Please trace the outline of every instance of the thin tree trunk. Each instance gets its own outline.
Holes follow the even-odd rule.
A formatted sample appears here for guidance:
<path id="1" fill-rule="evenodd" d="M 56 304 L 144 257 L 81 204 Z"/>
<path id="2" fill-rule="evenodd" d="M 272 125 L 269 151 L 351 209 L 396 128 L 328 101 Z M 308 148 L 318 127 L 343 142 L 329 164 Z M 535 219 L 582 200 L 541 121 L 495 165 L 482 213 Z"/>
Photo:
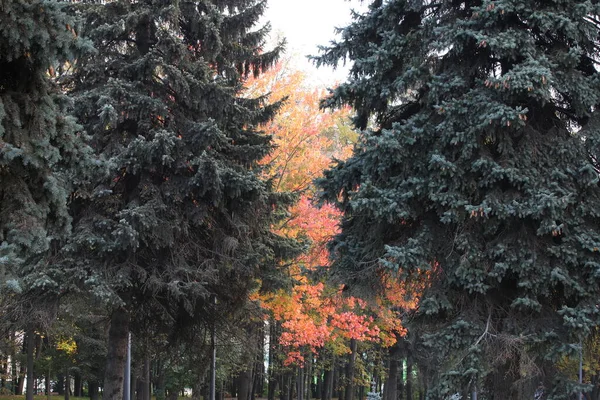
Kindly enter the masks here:
<path id="1" fill-rule="evenodd" d="M 356 357 L 357 343 L 355 339 L 351 339 L 350 344 L 351 354 L 349 355 L 349 359 L 346 366 L 346 385 L 345 389 L 344 400 L 353 400 L 354 394 L 354 370 Z"/>
<path id="2" fill-rule="evenodd" d="M 34 392 L 34 372 L 33 368 L 34 362 L 35 340 L 35 334 L 33 326 L 29 325 L 27 331 L 26 335 L 27 347 L 27 379 L 26 396 L 26 400 L 33 400 Z"/>
<path id="3" fill-rule="evenodd" d="M 150 357 L 147 350 L 145 357 L 144 364 L 144 374 L 145 378 L 144 393 L 143 399 L 146 400 L 151 400 L 151 364 Z"/>
<path id="4" fill-rule="evenodd" d="M 131 379 L 133 379 L 131 387 L 136 389 L 131 393 L 136 395 L 134 397 L 132 394 L 131 398 L 137 400 L 143 400 L 143 387 L 144 383 L 143 376 L 137 376 L 137 374 L 132 374 L 136 377 Z"/>
<path id="5" fill-rule="evenodd" d="M 333 376 L 332 387 L 331 396 L 332 396 L 330 400 L 334 398 L 332 397 L 337 397 L 339 399 L 337 400 L 342 399 L 341 387 L 340 382 L 340 375 L 341 375 L 340 371 L 341 367 L 338 363 L 334 361 L 333 368 Z M 337 394 L 337 396 L 334 396 L 334 394 Z"/>
<path id="6" fill-rule="evenodd" d="M 383 400 L 397 400 L 397 392 L 398 370 L 398 364 L 397 356 L 398 350 L 397 345 L 389 349 L 389 363 L 388 376 L 384 385 Z"/>
<path id="7" fill-rule="evenodd" d="M 48 369 L 46 372 L 45 381 L 45 394 L 47 395 L 47 399 L 50 400 L 51 386 L 50 388 L 51 382 L 51 367 L 49 362 Z"/>
<path id="8" fill-rule="evenodd" d="M 404 400 L 404 364 L 403 359 L 399 359 L 401 360 L 398 360 L 398 378 L 397 391 L 397 399 L 400 400 Z"/>
<path id="9" fill-rule="evenodd" d="M 281 376 L 282 381 L 281 388 L 280 396 L 280 400 L 291 400 L 290 389 L 290 375 L 291 374 L 287 373 Z"/>
<path id="10" fill-rule="evenodd" d="M 249 400 L 250 396 L 251 384 L 252 384 L 251 380 L 252 374 L 250 367 L 245 367 L 247 368 L 239 373 L 238 382 L 238 388 L 239 392 L 238 395 L 238 400 Z"/>
<path id="11" fill-rule="evenodd" d="M 64 377 L 60 372 L 57 376 L 56 386 L 57 392 L 58 395 L 60 396 L 64 395 L 64 388 L 65 384 L 64 381 Z"/>
<path id="12" fill-rule="evenodd" d="M 66 368 L 65 375 L 65 382 L 64 399 L 66 400 L 70 400 L 70 395 L 71 379 L 70 374 L 68 368 Z"/>
<path id="13" fill-rule="evenodd" d="M 26 364 L 21 364 L 19 369 L 18 382 L 16 394 L 18 395 L 22 395 L 23 393 L 24 385 L 25 381 L 25 377 L 27 370 Z M 25 337 L 24 339 L 21 346 L 21 354 L 25 354 L 27 358 L 27 340 Z"/>
<path id="14" fill-rule="evenodd" d="M 108 351 L 104 379 L 104 383 L 103 400 L 122 400 L 123 396 L 124 371 L 125 367 L 128 341 L 129 327 L 129 314 L 121 308 L 114 311 L 111 317 L 108 342 Z"/>
<path id="15" fill-rule="evenodd" d="M 165 374 L 164 369 L 162 364 L 162 360 L 158 359 L 156 362 L 156 381 L 155 390 L 156 400 L 165 400 Z"/>
<path id="16" fill-rule="evenodd" d="M 413 364 L 411 356 L 409 352 L 407 359 L 406 374 L 406 387 L 405 385 L 406 392 L 406 396 L 407 400 L 413 400 L 413 395 L 412 374 Z"/>
<path id="17" fill-rule="evenodd" d="M 16 386 L 17 380 L 17 375 L 16 352 L 16 341 L 15 332 L 11 330 L 10 335 L 10 344 L 11 342 L 10 348 L 11 370 L 11 385 L 12 393 L 16 395 L 17 385 Z"/>
<path id="18" fill-rule="evenodd" d="M 331 392 L 333 384 L 333 371 L 330 369 L 325 369 L 324 374 L 323 381 L 323 385 L 321 395 L 321 400 L 330 400 L 331 398 Z"/>
<path id="19" fill-rule="evenodd" d="M 313 356 L 310 352 L 306 362 L 306 368 L 304 380 L 305 382 L 305 387 L 304 396 L 307 400 L 311 400 L 313 391 L 312 388 L 312 374 L 313 374 L 312 370 L 313 368 L 312 366 Z"/>
<path id="20" fill-rule="evenodd" d="M 79 372 L 75 372 L 77 373 L 74 373 L 74 396 L 77 397 L 82 397 L 82 393 L 83 383 L 81 375 Z"/>
<path id="21" fill-rule="evenodd" d="M 6 359 L 2 359 L 2 362 L 0 368 L 0 389 L 5 389 L 6 387 L 6 377 L 8 374 L 8 363 Z"/>
<path id="22" fill-rule="evenodd" d="M 277 388 L 278 384 L 278 380 L 275 374 L 275 354 L 277 343 L 277 331 L 276 322 L 272 317 L 269 322 L 269 349 L 268 358 L 269 362 L 268 367 L 268 389 L 267 400 L 275 400 L 275 395 Z"/>
<path id="23" fill-rule="evenodd" d="M 305 367 L 301 366 L 298 368 L 297 379 L 297 400 L 304 400 L 304 368 Z"/>
<path id="24" fill-rule="evenodd" d="M 99 398 L 99 386 L 97 381 L 93 380 L 89 381 L 88 382 L 88 388 L 90 400 L 98 400 Z"/>

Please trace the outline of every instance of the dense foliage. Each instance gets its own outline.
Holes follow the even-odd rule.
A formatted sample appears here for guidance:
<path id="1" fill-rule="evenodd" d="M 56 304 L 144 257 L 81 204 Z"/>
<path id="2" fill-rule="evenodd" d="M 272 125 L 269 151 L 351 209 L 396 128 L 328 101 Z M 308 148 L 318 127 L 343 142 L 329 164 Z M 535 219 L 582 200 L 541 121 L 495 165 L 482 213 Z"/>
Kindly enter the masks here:
<path id="1" fill-rule="evenodd" d="M 0 120 L 0 260 L 0 275 L 2 279 L 2 291 L 19 292 L 32 289 L 31 285 L 46 286 L 43 279 L 25 282 L 21 280 L 36 267 L 43 267 L 39 262 L 50 247 L 52 240 L 64 238 L 69 234 L 71 218 L 68 214 L 67 199 L 73 177 L 85 171 L 86 149 L 79 135 L 80 130 L 73 118 L 64 114 L 69 101 L 59 90 L 50 77 L 59 65 L 73 59 L 85 46 L 85 42 L 78 39 L 73 29 L 73 19 L 67 16 L 59 4 L 42 0 L 5 2 L 0 5 Z"/>
<path id="2" fill-rule="evenodd" d="M 328 47 L 317 62 L 335 64 L 347 58 L 354 62 L 348 81 L 335 90 L 325 106 L 348 104 L 356 108 L 355 124 L 364 130 L 352 157 L 331 169 L 320 183 L 324 198 L 344 211 L 342 230 L 333 243 L 336 275 L 352 289 L 379 287 L 377 276 L 383 271 L 392 271 L 402 283 L 424 282 L 424 289 L 411 329 L 418 334 L 433 398 L 477 392 L 490 398 L 531 398 L 541 381 L 552 398 L 565 398 L 574 386 L 564 383 L 554 364 L 559 354 L 574 352 L 577 343 L 598 325 L 600 194 L 597 163 L 598 126 L 596 113 L 600 80 L 597 70 L 599 5 L 588 1 L 437 1 L 375 0 L 367 13 L 342 30 L 342 39 Z"/>
<path id="3" fill-rule="evenodd" d="M 310 78 L 277 62 L 284 43 L 265 45 L 270 26 L 260 24 L 267 0 L 108 0 L 104 1 L 0 0 L 0 395 L 56 391 L 60 394 L 119 400 L 124 397 L 124 363 L 131 342 L 131 392 L 138 400 L 176 399 L 184 388 L 191 388 L 193 399 L 209 398 L 211 356 L 217 348 L 216 397 L 345 400 L 368 397 L 387 400 L 571 398 L 582 390 L 590 400 L 600 399 L 599 335 L 600 259 L 599 210 L 598 49 L 600 5 L 596 1 L 526 0 L 374 0 L 316 60 L 319 65 L 352 61 L 349 78 L 324 100 L 327 113 L 317 108 L 324 91 L 309 87 Z M 346 121 L 353 112 L 358 135 Z M 327 205 L 317 207 L 315 193 Z"/>

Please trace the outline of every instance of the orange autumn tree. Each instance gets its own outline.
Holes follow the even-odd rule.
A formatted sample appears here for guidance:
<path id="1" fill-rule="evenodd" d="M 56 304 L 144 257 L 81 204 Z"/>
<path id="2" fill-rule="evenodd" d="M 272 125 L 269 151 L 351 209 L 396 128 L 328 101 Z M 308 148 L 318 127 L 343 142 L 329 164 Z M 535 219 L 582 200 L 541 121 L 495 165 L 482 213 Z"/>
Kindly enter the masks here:
<path id="1" fill-rule="evenodd" d="M 299 193 L 299 201 L 291 208 L 289 218 L 283 225 L 273 228 L 280 233 L 292 237 L 309 239 L 309 249 L 286 270 L 292 280 L 291 289 L 280 289 L 257 296 L 263 307 L 283 329 L 279 341 L 287 350 L 286 364 L 294 363 L 302 365 L 305 354 L 317 353 L 320 348 L 329 345 L 337 355 L 350 352 L 348 345 L 349 340 L 381 342 L 385 346 L 393 345 L 398 335 L 405 334 L 394 308 L 407 306 L 398 288 L 386 283 L 395 294 L 391 296 L 385 295 L 371 305 L 356 298 L 342 295 L 340 288 L 329 287 L 323 283 L 309 279 L 308 275 L 328 266 L 329 256 L 326 244 L 338 231 L 339 212 L 329 205 L 319 208 L 310 200 L 314 194 L 313 180 L 321 176 L 322 172 L 331 165 L 332 158 L 343 159 L 350 155 L 352 143 L 356 136 L 349 126 L 350 109 L 344 109 L 332 112 L 324 112 L 319 109 L 319 100 L 325 95 L 324 91 L 310 87 L 303 73 L 289 70 L 283 62 L 256 80 L 247 81 L 248 95 L 259 96 L 267 94 L 270 102 L 286 99 L 276 117 L 263 128 L 273 134 L 276 149 L 263 162 L 268 168 L 268 173 L 275 178 L 276 190 Z"/>

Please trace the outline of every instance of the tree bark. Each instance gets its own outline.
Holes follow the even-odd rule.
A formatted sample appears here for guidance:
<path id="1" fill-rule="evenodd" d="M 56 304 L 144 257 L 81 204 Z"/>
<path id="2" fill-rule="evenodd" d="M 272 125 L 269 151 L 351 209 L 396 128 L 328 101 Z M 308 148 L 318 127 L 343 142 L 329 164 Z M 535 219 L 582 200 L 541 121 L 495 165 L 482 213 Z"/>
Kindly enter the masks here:
<path id="1" fill-rule="evenodd" d="M 408 357 L 407 355 L 406 377 L 406 383 L 405 387 L 406 395 L 407 400 L 413 400 L 413 389 L 412 380 L 413 382 L 412 375 L 413 363 L 412 358 L 409 351 Z"/>
<path id="2" fill-rule="evenodd" d="M 65 384 L 64 399 L 66 400 L 70 400 L 70 395 L 71 379 L 70 374 L 68 368 L 66 368 L 65 373 Z"/>
<path id="3" fill-rule="evenodd" d="M 250 400 L 250 393 L 252 382 L 252 376 L 251 367 L 247 366 L 245 370 L 241 371 L 238 378 L 238 400 Z"/>
<path id="4" fill-rule="evenodd" d="M 90 398 L 90 400 L 98 400 L 99 398 L 99 387 L 98 382 L 94 380 L 90 380 L 89 382 L 88 380 L 88 394 Z"/>
<path id="5" fill-rule="evenodd" d="M 399 378 L 397 382 L 397 399 L 399 400 L 403 400 L 404 398 L 404 364 L 403 359 L 399 359 L 401 360 L 398 360 L 398 378 Z"/>
<path id="6" fill-rule="evenodd" d="M 290 390 L 291 392 L 290 384 L 291 376 L 289 373 L 285 373 L 287 374 L 281 376 L 282 382 L 280 396 L 280 400 L 291 400 L 291 395 Z"/>
<path id="7" fill-rule="evenodd" d="M 57 390 L 56 391 L 59 396 L 65 395 L 64 394 L 64 388 L 65 384 L 64 381 L 64 377 L 63 375 L 59 373 L 57 376 L 56 387 Z"/>
<path id="8" fill-rule="evenodd" d="M 76 372 L 74 375 L 74 396 L 77 397 L 82 397 L 82 378 L 80 373 Z"/>
<path id="9" fill-rule="evenodd" d="M 46 370 L 45 383 L 45 394 L 46 394 L 48 399 L 50 399 L 51 387 L 51 369 L 49 365 L 47 372 Z"/>
<path id="10" fill-rule="evenodd" d="M 0 367 L 1 371 L 0 376 L 1 374 L 0 381 L 0 389 L 5 389 L 6 387 L 6 377 L 8 373 L 8 362 L 6 359 L 2 359 L 2 362 Z"/>
<path id="11" fill-rule="evenodd" d="M 159 358 L 156 362 L 156 377 L 155 390 L 156 400 L 165 400 L 165 373 L 163 367 L 162 362 Z"/>
<path id="12" fill-rule="evenodd" d="M 24 385 L 25 381 L 25 377 L 27 370 L 26 363 L 25 365 L 21 364 L 19 369 L 18 380 L 16 391 L 17 396 L 18 395 L 23 395 Z M 27 338 L 24 338 L 21 347 L 21 354 L 25 354 L 27 358 Z"/>
<path id="13" fill-rule="evenodd" d="M 351 339 L 350 343 L 350 347 L 351 351 L 346 367 L 346 384 L 344 396 L 344 400 L 353 400 L 354 394 L 354 375 L 355 363 L 356 357 L 357 343 L 355 339 Z"/>
<path id="14" fill-rule="evenodd" d="M 34 363 L 35 341 L 35 332 L 33 326 L 29 325 L 27 331 L 26 335 L 27 347 L 27 379 L 26 396 L 26 400 L 33 400 L 34 392 L 34 372 L 33 367 Z"/>
<path id="15" fill-rule="evenodd" d="M 304 400 L 304 368 L 305 367 L 301 366 L 298 368 L 297 379 L 297 400 Z"/>
<path id="16" fill-rule="evenodd" d="M 167 400 L 177 400 L 178 398 L 178 390 L 169 390 L 169 392 L 167 396 Z"/>
<path id="17" fill-rule="evenodd" d="M 123 308 L 112 311 L 108 342 L 108 351 L 104 379 L 104 385 L 103 400 L 122 400 L 123 396 L 124 372 L 126 360 L 130 320 L 129 315 Z"/>
<path id="18" fill-rule="evenodd" d="M 275 354 L 277 343 L 277 331 L 276 322 L 272 317 L 269 322 L 269 346 L 268 361 L 269 359 L 268 368 L 268 389 L 267 400 L 275 400 L 275 395 L 277 388 L 278 384 L 278 380 L 275 374 Z"/>
<path id="19" fill-rule="evenodd" d="M 330 400 L 331 398 L 331 391 L 333 384 L 333 373 L 331 369 L 325 369 L 324 372 L 323 382 L 321 394 L 321 400 Z"/>
<path id="20" fill-rule="evenodd" d="M 141 372 L 138 378 L 135 386 L 137 391 L 136 398 L 138 400 L 150 400 L 150 362 L 149 357 L 146 350 L 144 350 L 146 354 L 144 354 L 144 360 Z"/>
<path id="21" fill-rule="evenodd" d="M 388 375 L 384 387 L 383 396 L 383 400 L 397 400 L 397 392 L 398 370 L 398 365 L 399 363 L 397 357 L 398 349 L 397 345 L 389 349 L 389 362 Z"/>

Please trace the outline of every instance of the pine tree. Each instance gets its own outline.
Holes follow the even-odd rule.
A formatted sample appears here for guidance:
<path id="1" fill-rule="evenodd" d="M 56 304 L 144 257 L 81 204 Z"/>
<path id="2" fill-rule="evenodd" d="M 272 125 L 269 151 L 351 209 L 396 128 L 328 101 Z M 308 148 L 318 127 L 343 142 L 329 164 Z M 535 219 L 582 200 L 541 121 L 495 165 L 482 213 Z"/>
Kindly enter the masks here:
<path id="1" fill-rule="evenodd" d="M 344 213 L 342 231 L 331 245 L 336 255 L 333 273 L 351 289 L 377 288 L 380 271 L 390 270 L 420 297 L 419 309 L 408 327 L 417 333 L 430 373 L 431 398 L 445 398 L 459 392 L 464 398 L 477 392 L 492 398 L 531 398 L 541 381 L 549 398 L 565 398 L 574 386 L 565 384 L 554 366 L 559 355 L 576 351 L 577 345 L 598 324 L 600 190 L 598 186 L 598 119 L 596 109 L 600 101 L 600 77 L 597 64 L 600 6 L 594 1 L 485 0 L 441 1 L 373 0 L 367 12 L 341 31 L 342 39 L 325 49 L 316 62 L 335 65 L 346 58 L 353 62 L 348 79 L 325 102 L 326 107 L 349 103 L 356 109 L 355 125 L 364 130 L 352 158 L 331 169 L 320 183 L 323 199 L 335 203 Z"/>
<path id="2" fill-rule="evenodd" d="M 262 46 L 268 27 L 252 30 L 267 5 L 263 0 L 199 0 L 178 2 L 155 0 L 132 2 L 121 0 L 99 4 L 80 3 L 74 6 L 85 18 L 85 32 L 99 52 L 96 56 L 79 60 L 73 75 L 65 81 L 65 86 L 76 99 L 76 114 L 84 126 L 96 151 L 107 163 L 106 172 L 91 190 L 81 191 L 72 208 L 76 225 L 70 249 L 73 286 L 85 285 L 91 292 L 111 306 L 112 312 L 104 390 L 104 399 L 120 399 L 127 338 L 130 327 L 136 334 L 137 319 L 149 316 L 169 334 L 182 335 L 186 327 L 200 323 L 208 324 L 239 309 L 262 269 L 272 267 L 285 252 L 294 250 L 294 244 L 270 233 L 270 226 L 292 197 L 273 193 L 270 181 L 265 179 L 259 161 L 271 150 L 270 137 L 256 128 L 270 118 L 278 107 L 260 99 L 245 98 L 242 91 L 244 79 L 269 67 L 276 60 L 281 47 L 263 53 Z"/>

